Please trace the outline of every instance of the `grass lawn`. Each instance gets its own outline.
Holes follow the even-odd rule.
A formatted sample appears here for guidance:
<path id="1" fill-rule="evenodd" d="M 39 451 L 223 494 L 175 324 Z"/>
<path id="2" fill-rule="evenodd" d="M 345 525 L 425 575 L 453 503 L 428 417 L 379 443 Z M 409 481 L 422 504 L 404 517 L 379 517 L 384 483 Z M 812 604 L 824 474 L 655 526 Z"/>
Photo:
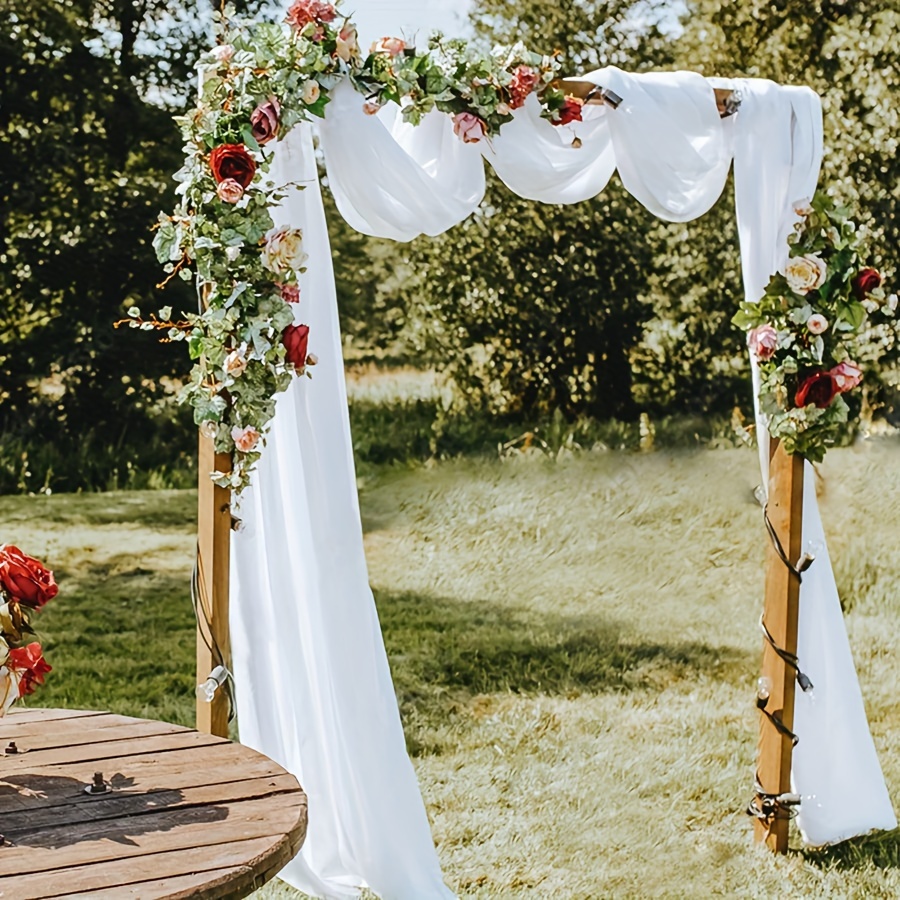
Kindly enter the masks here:
<path id="1" fill-rule="evenodd" d="M 779 859 L 752 848 L 745 806 L 751 795 L 756 729 L 754 686 L 761 645 L 756 623 L 761 603 L 764 530 L 751 490 L 756 483 L 755 454 L 742 449 L 640 454 L 597 451 L 553 462 L 540 455 L 441 463 L 431 467 L 374 469 L 367 477 L 361 498 L 370 568 L 407 734 L 448 883 L 464 897 L 704 897 L 900 897 L 900 833 L 817 852 L 797 851 Z M 0 497 L 1 537 L 52 563 L 63 589 L 38 622 L 54 671 L 36 703 L 97 708 L 190 723 L 193 715 L 193 624 L 187 590 L 194 542 L 194 494 L 185 490 L 74 496 Z M 900 606 L 900 442 L 886 438 L 831 453 L 823 469 L 823 510 L 859 673 L 880 758 L 892 795 L 900 800 L 900 715 L 895 625 Z M 261 898 L 300 896 L 277 884 L 258 893 Z"/>

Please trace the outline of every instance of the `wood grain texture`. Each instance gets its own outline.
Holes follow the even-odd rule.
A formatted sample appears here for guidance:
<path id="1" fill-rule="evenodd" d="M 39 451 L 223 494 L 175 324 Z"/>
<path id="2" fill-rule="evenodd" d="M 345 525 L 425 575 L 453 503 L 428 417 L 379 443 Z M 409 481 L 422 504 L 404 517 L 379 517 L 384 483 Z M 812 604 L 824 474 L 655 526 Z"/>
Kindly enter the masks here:
<path id="1" fill-rule="evenodd" d="M 0 828 L 10 843 L 0 848 L 0 897 L 9 900 L 66 897 L 217 898 L 246 896 L 276 874 L 301 848 L 307 829 L 307 801 L 295 778 L 267 758 L 240 745 L 184 728 L 105 714 L 77 714 L 24 710 L 0 720 L 0 747 L 15 739 L 24 752 L 17 756 L 0 756 Z M 82 790 L 98 769 L 116 789 L 93 797 Z M 62 747 L 58 729 L 70 730 L 79 722 L 78 743 Z"/>
<path id="2" fill-rule="evenodd" d="M 217 665 L 230 666 L 229 599 L 230 543 L 231 527 L 230 491 L 214 485 L 210 478 L 212 471 L 231 472 L 231 455 L 215 453 L 213 441 L 200 435 L 198 467 L 198 603 L 201 608 L 197 633 L 197 682 L 202 683 Z M 196 730 L 227 738 L 229 709 L 226 689 L 221 687 L 210 704 L 198 696 L 196 710 Z"/>
<path id="3" fill-rule="evenodd" d="M 770 521 L 791 563 L 796 566 L 801 556 L 804 467 L 804 459 L 798 455 L 788 455 L 779 442 L 774 442 L 770 463 L 769 495 L 767 510 Z M 797 652 L 800 580 L 786 566 L 770 541 L 767 551 L 764 620 L 777 645 L 792 654 Z M 763 790 L 770 793 L 785 793 L 791 790 L 792 743 L 789 737 L 782 735 L 761 711 L 759 717 L 758 776 Z M 770 680 L 771 686 L 766 711 L 779 718 L 787 729 L 793 730 L 796 676 L 794 670 L 784 663 L 765 639 L 763 645 L 762 675 Z M 790 823 L 785 812 L 767 821 L 755 819 L 755 838 L 776 852 L 787 853 Z"/>

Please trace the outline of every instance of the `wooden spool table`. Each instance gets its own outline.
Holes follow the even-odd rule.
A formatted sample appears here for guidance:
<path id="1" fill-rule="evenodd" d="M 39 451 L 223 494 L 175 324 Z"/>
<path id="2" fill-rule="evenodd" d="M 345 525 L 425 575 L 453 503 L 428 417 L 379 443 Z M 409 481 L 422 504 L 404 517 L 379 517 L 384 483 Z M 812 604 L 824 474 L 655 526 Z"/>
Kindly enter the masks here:
<path id="1" fill-rule="evenodd" d="M 307 830 L 307 800 L 296 779 L 269 759 L 241 745 L 175 725 L 97 712 L 37 709 L 12 711 L 0 721 L 0 831 L 6 839 L 0 850 L 0 899 L 31 900 L 62 897 L 119 900 L 123 898 L 237 898 L 246 896 L 273 877 L 300 849 Z M 111 789 L 105 793 L 88 794 L 84 788 L 93 783 L 97 772 Z M 20 752 L 4 752 L 12 740 Z"/>

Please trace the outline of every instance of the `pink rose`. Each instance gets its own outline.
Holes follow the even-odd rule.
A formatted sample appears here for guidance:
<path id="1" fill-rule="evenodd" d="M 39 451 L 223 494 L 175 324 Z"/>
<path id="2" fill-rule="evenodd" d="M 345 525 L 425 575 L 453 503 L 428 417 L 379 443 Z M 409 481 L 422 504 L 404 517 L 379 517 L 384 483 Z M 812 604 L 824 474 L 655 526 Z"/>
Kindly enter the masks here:
<path id="1" fill-rule="evenodd" d="M 386 54 L 393 58 L 401 54 L 406 49 L 406 44 L 402 39 L 394 37 L 384 37 L 372 44 L 371 53 Z"/>
<path id="2" fill-rule="evenodd" d="M 242 428 L 236 425 L 231 432 L 231 436 L 237 449 L 242 452 L 247 453 L 251 452 L 257 445 L 260 437 L 258 430 L 254 427 L 249 425 Z"/>
<path id="3" fill-rule="evenodd" d="M 829 373 L 834 380 L 839 393 L 845 393 L 857 387 L 863 381 L 863 375 L 862 371 L 858 365 L 851 361 L 845 361 L 831 369 Z"/>
<path id="4" fill-rule="evenodd" d="M 764 324 L 748 332 L 748 345 L 751 351 L 759 361 L 765 361 L 772 358 L 777 348 L 777 332 L 775 328 L 768 324 Z"/>
<path id="5" fill-rule="evenodd" d="M 815 335 L 821 335 L 828 329 L 829 323 L 825 316 L 820 314 L 813 314 L 808 318 L 806 325 L 809 332 Z"/>
<path id="6" fill-rule="evenodd" d="M 313 22 L 322 23 L 330 23 L 335 19 L 337 14 L 333 5 L 323 0 L 296 0 L 289 9 L 285 20 L 300 32 L 309 24 Z"/>
<path id="7" fill-rule="evenodd" d="M 277 136 L 279 125 L 280 105 L 277 99 L 273 96 L 257 106 L 251 114 L 250 120 L 251 124 L 251 133 L 258 144 L 263 145 L 267 143 Z"/>
<path id="8" fill-rule="evenodd" d="M 282 298 L 285 302 L 292 303 L 299 303 L 300 299 L 300 289 L 298 284 L 279 284 L 278 287 Z"/>
<path id="9" fill-rule="evenodd" d="M 470 113 L 458 113 L 453 118 L 453 127 L 454 133 L 466 143 L 474 143 L 479 141 L 486 135 L 486 125 L 480 118 Z"/>
<path id="10" fill-rule="evenodd" d="M 512 80 L 507 88 L 511 99 L 509 105 L 511 109 L 519 108 L 524 104 L 526 97 L 535 90 L 540 81 L 538 73 L 528 66 L 520 65 L 514 70 Z"/>
<path id="11" fill-rule="evenodd" d="M 234 204 L 241 200 L 244 194 L 244 189 L 240 183 L 232 178 L 226 178 L 217 185 L 217 196 L 224 202 Z"/>

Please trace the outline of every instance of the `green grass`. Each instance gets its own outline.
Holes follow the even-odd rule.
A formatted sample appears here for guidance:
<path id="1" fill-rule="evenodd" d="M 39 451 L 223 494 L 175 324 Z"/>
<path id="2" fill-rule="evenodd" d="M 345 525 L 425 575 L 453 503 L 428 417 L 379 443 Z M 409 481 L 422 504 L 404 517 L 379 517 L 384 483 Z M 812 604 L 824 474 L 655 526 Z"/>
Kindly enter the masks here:
<path id="1" fill-rule="evenodd" d="M 751 490 L 756 483 L 755 454 L 742 449 L 644 453 L 595 452 L 516 453 L 501 460 L 444 461 L 413 469 L 372 467 L 361 497 L 370 569 L 407 735 L 448 883 L 463 896 L 484 898 L 715 897 L 887 898 L 900 896 L 900 834 L 881 835 L 822 851 L 800 851 L 779 859 L 753 848 L 744 807 L 750 798 L 756 734 L 753 689 L 761 645 L 756 624 L 762 592 L 764 530 Z M 192 716 L 193 636 L 187 587 L 194 539 L 191 491 L 0 499 L 3 538 L 53 562 L 63 591 L 40 619 L 54 673 L 36 702 L 111 709 L 185 722 Z M 823 469 L 823 508 L 868 713 L 890 791 L 900 798 L 900 709 L 896 702 L 895 622 L 900 611 L 900 443 L 895 439 L 864 442 L 830 454 Z M 260 899 L 299 896 L 278 883 L 259 892 Z"/>

